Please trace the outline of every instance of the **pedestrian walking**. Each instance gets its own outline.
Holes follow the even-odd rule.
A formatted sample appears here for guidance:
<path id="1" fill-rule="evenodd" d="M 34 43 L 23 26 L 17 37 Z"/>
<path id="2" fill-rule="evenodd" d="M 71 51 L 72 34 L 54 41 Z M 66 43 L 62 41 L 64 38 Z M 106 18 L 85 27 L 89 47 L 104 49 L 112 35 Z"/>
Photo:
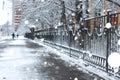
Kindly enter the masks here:
<path id="1" fill-rule="evenodd" d="M 15 34 L 13 32 L 12 34 L 12 39 L 14 39 L 15 38 Z"/>
<path id="2" fill-rule="evenodd" d="M 17 39 L 19 37 L 18 33 L 17 35 Z"/>

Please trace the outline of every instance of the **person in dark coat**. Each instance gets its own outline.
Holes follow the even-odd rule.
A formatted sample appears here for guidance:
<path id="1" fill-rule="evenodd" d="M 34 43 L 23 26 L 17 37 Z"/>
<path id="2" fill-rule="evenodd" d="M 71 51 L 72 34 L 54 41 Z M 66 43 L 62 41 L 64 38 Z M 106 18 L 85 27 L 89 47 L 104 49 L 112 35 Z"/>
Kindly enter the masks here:
<path id="1" fill-rule="evenodd" d="M 17 39 L 19 37 L 18 33 L 17 35 Z"/>
<path id="2" fill-rule="evenodd" d="M 15 34 L 13 32 L 12 34 L 12 39 L 14 39 L 15 38 Z"/>

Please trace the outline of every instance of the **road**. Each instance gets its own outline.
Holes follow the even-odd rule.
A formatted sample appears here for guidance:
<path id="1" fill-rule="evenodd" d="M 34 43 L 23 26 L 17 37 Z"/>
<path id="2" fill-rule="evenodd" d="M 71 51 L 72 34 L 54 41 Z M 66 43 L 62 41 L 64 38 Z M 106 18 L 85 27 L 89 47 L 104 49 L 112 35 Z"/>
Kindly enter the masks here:
<path id="1" fill-rule="evenodd" d="M 99 76 L 94 76 L 83 72 L 78 70 L 75 66 L 69 66 L 69 63 L 67 63 L 59 58 L 59 56 L 52 53 L 46 48 L 31 41 L 32 40 L 24 39 L 17 39 L 13 40 L 5 40 L 0 42 L 0 80 L 104 80 L 98 77 Z"/>

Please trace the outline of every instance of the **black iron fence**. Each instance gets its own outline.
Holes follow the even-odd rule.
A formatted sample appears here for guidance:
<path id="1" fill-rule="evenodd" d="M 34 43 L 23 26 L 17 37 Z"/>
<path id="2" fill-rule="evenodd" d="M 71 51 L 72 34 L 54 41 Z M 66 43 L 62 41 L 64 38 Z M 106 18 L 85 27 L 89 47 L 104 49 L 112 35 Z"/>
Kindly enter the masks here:
<path id="1" fill-rule="evenodd" d="M 59 26 L 57 29 L 53 28 L 51 28 L 44 30 L 35 31 L 34 34 L 37 38 L 44 38 L 46 43 L 48 43 L 52 45 L 52 47 L 54 47 L 58 49 L 60 48 L 64 50 L 66 53 L 72 57 L 81 58 L 95 65 L 100 67 L 105 71 L 110 72 L 114 72 L 112 67 L 109 66 L 107 62 L 108 56 L 113 52 L 120 52 L 120 47 L 117 43 L 120 37 L 120 14 L 118 13 L 114 13 L 116 14 L 110 14 L 110 16 L 106 15 L 99 17 L 89 19 L 85 19 L 81 22 L 83 23 L 79 23 L 79 28 L 75 28 L 77 27 L 74 25 L 68 25 L 67 31 L 64 31 L 63 26 Z M 108 29 L 105 26 L 108 21 L 108 16 L 112 27 Z M 69 26 L 72 26 L 71 30 L 70 28 L 69 30 Z M 120 70 L 118 73 L 120 77 Z M 119 64 L 119 61 L 118 62 Z"/>

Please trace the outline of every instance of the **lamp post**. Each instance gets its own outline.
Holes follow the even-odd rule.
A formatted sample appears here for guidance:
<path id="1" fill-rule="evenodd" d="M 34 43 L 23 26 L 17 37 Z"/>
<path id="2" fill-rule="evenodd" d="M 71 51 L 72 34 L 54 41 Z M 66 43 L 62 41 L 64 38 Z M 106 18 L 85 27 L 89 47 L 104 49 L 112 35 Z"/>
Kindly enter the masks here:
<path id="1" fill-rule="evenodd" d="M 111 44 L 111 29 L 110 16 L 110 11 L 108 11 L 107 14 L 107 23 L 105 27 L 107 28 L 107 35 L 106 33 L 107 40 L 107 44 L 106 57 L 106 72 L 108 72 L 108 57 L 110 52 Z"/>

